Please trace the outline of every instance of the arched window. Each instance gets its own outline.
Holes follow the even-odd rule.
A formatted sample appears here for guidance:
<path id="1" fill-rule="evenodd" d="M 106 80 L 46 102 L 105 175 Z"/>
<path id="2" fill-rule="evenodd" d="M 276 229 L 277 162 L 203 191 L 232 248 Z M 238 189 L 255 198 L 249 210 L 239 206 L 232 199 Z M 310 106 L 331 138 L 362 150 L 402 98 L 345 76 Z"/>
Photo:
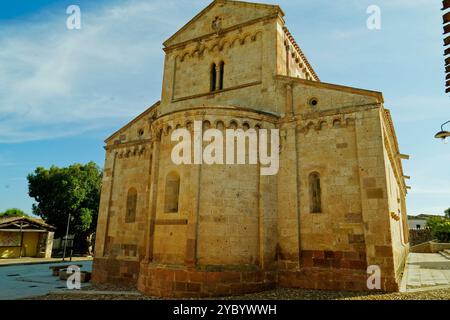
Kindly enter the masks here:
<path id="1" fill-rule="evenodd" d="M 322 212 L 321 203 L 321 194 L 320 177 L 319 173 L 315 172 L 314 172 L 309 175 L 309 183 L 310 205 L 310 212 L 313 213 L 320 213 Z"/>
<path id="2" fill-rule="evenodd" d="M 216 68 L 216 64 L 214 62 L 211 66 L 210 74 L 211 72 L 210 79 L 210 91 L 212 92 L 216 90 L 217 72 Z"/>
<path id="3" fill-rule="evenodd" d="M 178 212 L 179 197 L 180 183 L 180 179 L 179 175 L 175 172 L 172 172 L 167 175 L 166 179 L 165 188 L 165 212 L 168 213 L 174 213 Z"/>
<path id="4" fill-rule="evenodd" d="M 220 64 L 220 69 L 219 86 L 219 90 L 223 90 L 224 86 L 224 69 L 225 63 L 222 61 Z"/>
<path id="5" fill-rule="evenodd" d="M 136 217 L 137 197 L 137 192 L 135 188 L 131 188 L 128 190 L 127 197 L 126 212 L 125 221 L 126 223 L 130 223 L 135 222 Z"/>

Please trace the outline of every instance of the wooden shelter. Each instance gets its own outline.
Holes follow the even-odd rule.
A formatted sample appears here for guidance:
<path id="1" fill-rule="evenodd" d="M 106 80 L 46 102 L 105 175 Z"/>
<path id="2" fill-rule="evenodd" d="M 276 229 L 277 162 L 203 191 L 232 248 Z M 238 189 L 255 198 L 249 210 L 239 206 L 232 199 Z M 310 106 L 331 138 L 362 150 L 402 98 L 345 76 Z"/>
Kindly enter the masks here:
<path id="1" fill-rule="evenodd" d="M 55 227 L 46 224 L 43 220 L 34 218 L 14 216 L 12 217 L 8 217 L 0 218 L 0 259 L 28 257 L 35 257 L 50 258 L 51 256 Z"/>

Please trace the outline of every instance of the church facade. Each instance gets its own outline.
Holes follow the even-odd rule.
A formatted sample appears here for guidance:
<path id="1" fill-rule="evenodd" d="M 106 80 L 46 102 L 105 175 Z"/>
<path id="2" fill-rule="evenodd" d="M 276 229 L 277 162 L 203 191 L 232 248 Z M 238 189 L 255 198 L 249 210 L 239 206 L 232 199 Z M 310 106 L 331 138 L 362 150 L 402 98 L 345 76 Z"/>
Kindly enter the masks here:
<path id="1" fill-rule="evenodd" d="M 400 154 L 390 112 L 385 108 L 382 93 L 321 82 L 299 46 L 285 25 L 283 11 L 279 6 L 224 0 L 215 0 L 164 43 L 165 61 L 161 100 L 156 103 L 106 140 L 106 156 L 96 239 L 93 279 L 96 283 L 130 283 L 146 294 L 167 297 L 201 297 L 247 293 L 278 287 L 348 290 L 367 290 L 368 267 L 380 271 L 380 290 L 397 292 L 409 248 L 406 203 L 407 188 L 401 162 L 406 156 Z M 237 128 L 245 130 L 278 129 L 280 144 L 278 174 L 261 176 L 259 164 L 221 165 L 175 165 L 170 155 L 176 143 L 170 137 L 177 128 L 192 130 L 196 121 L 201 121 L 204 128 Z"/>

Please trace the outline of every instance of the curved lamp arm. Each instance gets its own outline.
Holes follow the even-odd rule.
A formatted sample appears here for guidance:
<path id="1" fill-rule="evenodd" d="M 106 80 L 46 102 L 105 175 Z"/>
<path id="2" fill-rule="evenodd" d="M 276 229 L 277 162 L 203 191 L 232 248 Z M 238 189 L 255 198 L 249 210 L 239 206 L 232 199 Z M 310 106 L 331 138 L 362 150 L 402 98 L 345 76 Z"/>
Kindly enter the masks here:
<path id="1" fill-rule="evenodd" d="M 445 125 L 450 123 L 450 120 L 441 125 L 441 131 L 436 134 L 435 137 L 436 139 L 440 139 L 444 140 L 445 143 L 447 143 L 447 138 L 450 137 L 450 132 L 444 130 L 444 127 Z"/>
<path id="2" fill-rule="evenodd" d="M 446 122 L 441 125 L 441 131 L 444 131 L 444 129 L 443 129 L 445 125 L 450 123 L 450 120 Z"/>

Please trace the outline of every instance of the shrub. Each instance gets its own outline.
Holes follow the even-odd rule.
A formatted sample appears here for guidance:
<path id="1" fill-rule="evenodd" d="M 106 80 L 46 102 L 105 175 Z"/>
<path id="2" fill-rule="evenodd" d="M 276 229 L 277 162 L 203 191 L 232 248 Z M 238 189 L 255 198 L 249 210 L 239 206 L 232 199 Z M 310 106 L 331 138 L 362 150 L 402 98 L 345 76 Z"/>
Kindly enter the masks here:
<path id="1" fill-rule="evenodd" d="M 427 220 L 427 226 L 430 230 L 434 238 L 435 238 L 440 242 L 446 243 L 450 243 L 450 219 L 448 219 L 444 217 L 432 217 Z"/>

